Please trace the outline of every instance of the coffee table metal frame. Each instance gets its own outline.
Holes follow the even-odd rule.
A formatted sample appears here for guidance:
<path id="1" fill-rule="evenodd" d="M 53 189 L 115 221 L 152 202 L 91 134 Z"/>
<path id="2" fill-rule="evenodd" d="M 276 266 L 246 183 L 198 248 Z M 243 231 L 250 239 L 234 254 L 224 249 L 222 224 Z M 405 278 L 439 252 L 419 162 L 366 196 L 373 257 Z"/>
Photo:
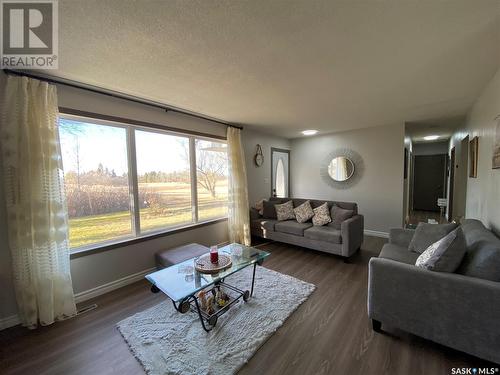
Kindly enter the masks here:
<path id="1" fill-rule="evenodd" d="M 253 292 L 255 283 L 255 274 L 257 265 L 262 265 L 264 259 L 259 259 L 253 263 L 251 290 L 242 290 L 225 282 L 223 277 L 207 289 L 203 289 L 208 293 L 212 293 L 215 297 L 216 290 L 222 286 L 232 291 L 232 297 L 228 303 L 214 312 L 213 314 L 209 314 L 201 308 L 197 297 L 198 291 L 186 297 L 177 303 L 173 300 L 171 300 L 176 310 L 181 313 L 186 313 L 189 311 L 197 312 L 199 319 L 204 330 L 207 332 L 211 331 L 215 326 L 219 317 L 226 313 L 233 304 L 237 303 L 241 298 L 245 302 L 247 302 L 249 298 L 253 296 Z M 160 292 L 160 289 L 153 284 L 151 287 L 151 292 L 156 293 Z"/>

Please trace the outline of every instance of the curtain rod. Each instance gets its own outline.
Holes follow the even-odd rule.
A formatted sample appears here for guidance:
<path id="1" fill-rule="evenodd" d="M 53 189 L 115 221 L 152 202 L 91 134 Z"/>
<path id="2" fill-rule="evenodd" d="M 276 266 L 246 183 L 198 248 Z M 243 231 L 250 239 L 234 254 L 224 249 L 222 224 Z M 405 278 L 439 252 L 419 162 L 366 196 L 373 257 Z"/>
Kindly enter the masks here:
<path id="1" fill-rule="evenodd" d="M 30 78 L 37 79 L 49 83 L 63 85 L 88 91 L 95 93 L 125 100 L 165 110 L 167 113 L 168 111 L 179 113 L 201 119 L 240 129 L 244 128 L 241 126 L 232 124 L 222 120 L 191 111 L 172 106 L 166 105 L 155 101 L 149 100 L 108 89 L 67 79 L 34 74 L 23 71 L 16 71 L 8 69 L 3 69 L 4 73 L 17 76 L 24 76 Z"/>

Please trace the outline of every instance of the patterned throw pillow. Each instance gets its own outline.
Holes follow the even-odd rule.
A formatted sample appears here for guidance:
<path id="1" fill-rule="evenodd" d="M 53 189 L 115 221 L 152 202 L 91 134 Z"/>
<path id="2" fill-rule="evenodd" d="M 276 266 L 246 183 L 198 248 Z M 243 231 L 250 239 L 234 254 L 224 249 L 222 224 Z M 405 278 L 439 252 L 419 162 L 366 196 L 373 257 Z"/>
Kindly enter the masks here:
<path id="1" fill-rule="evenodd" d="M 307 199 L 307 201 L 295 208 L 294 211 L 296 220 L 300 223 L 304 223 L 311 219 L 314 215 L 314 212 L 309 201 Z"/>
<path id="2" fill-rule="evenodd" d="M 261 215 L 263 215 L 264 211 L 264 199 L 262 199 L 255 203 L 255 209 L 259 211 L 257 212 Z"/>
<path id="3" fill-rule="evenodd" d="M 417 259 L 415 265 L 418 267 L 439 272 L 455 272 L 461 263 L 466 251 L 466 244 L 462 229 L 459 227 L 428 247 Z"/>
<path id="4" fill-rule="evenodd" d="M 291 200 L 287 202 L 282 204 L 276 204 L 275 207 L 277 216 L 277 220 L 280 221 L 295 219 L 293 204 Z"/>
<path id="5" fill-rule="evenodd" d="M 325 203 L 316 208 L 313 209 L 314 213 L 314 215 L 312 219 L 312 222 L 314 226 L 322 226 L 327 224 L 331 222 L 330 212 L 329 211 L 328 205 L 325 201 Z"/>
<path id="6" fill-rule="evenodd" d="M 422 254 L 430 245 L 441 239 L 451 232 L 457 228 L 457 225 L 453 223 L 447 224 L 431 224 L 422 222 L 418 224 L 412 239 L 409 245 L 408 250 Z"/>
<path id="7" fill-rule="evenodd" d="M 331 209 L 331 217 L 332 221 L 330 225 L 331 225 L 336 229 L 340 230 L 341 228 L 341 223 L 346 220 L 351 218 L 354 214 L 354 210 L 347 210 L 340 207 L 336 205 L 333 205 Z"/>

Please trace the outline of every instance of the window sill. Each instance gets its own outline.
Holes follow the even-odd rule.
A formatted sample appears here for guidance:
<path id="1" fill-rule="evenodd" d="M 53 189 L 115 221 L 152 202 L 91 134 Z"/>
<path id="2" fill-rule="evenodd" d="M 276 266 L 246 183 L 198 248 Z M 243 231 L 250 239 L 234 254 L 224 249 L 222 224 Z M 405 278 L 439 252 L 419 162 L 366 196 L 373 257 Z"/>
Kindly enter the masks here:
<path id="1" fill-rule="evenodd" d="M 90 255 L 118 248 L 151 240 L 158 238 L 175 234 L 213 224 L 225 221 L 227 221 L 227 217 L 222 217 L 224 218 L 213 219 L 184 226 L 174 228 L 159 232 L 158 231 L 141 235 L 140 237 L 136 237 L 119 240 L 107 243 L 76 248 L 70 252 L 70 259 L 73 259 Z"/>

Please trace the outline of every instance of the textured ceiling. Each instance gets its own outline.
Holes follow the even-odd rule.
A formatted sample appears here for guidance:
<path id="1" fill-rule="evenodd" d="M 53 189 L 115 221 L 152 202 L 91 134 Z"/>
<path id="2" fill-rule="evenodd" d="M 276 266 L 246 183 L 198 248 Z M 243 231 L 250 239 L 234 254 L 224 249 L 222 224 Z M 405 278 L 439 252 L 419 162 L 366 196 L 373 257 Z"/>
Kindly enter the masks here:
<path id="1" fill-rule="evenodd" d="M 266 131 L 288 137 L 297 137 L 303 129 L 316 129 L 327 132 L 461 115 L 467 111 L 500 64 L 500 0 L 404 1 L 261 0 L 245 1 L 202 0 L 198 1 L 59 0 L 59 70 L 53 74 L 173 105 L 232 122 L 261 128 Z"/>
<path id="2" fill-rule="evenodd" d="M 405 132 L 406 136 L 410 137 L 414 143 L 424 143 L 441 142 L 449 139 L 455 131 L 465 124 L 465 117 L 461 116 L 456 116 L 443 119 L 432 119 L 414 122 L 407 122 L 405 125 Z M 436 140 L 428 141 L 424 139 L 424 136 L 436 135 L 440 137 Z"/>

